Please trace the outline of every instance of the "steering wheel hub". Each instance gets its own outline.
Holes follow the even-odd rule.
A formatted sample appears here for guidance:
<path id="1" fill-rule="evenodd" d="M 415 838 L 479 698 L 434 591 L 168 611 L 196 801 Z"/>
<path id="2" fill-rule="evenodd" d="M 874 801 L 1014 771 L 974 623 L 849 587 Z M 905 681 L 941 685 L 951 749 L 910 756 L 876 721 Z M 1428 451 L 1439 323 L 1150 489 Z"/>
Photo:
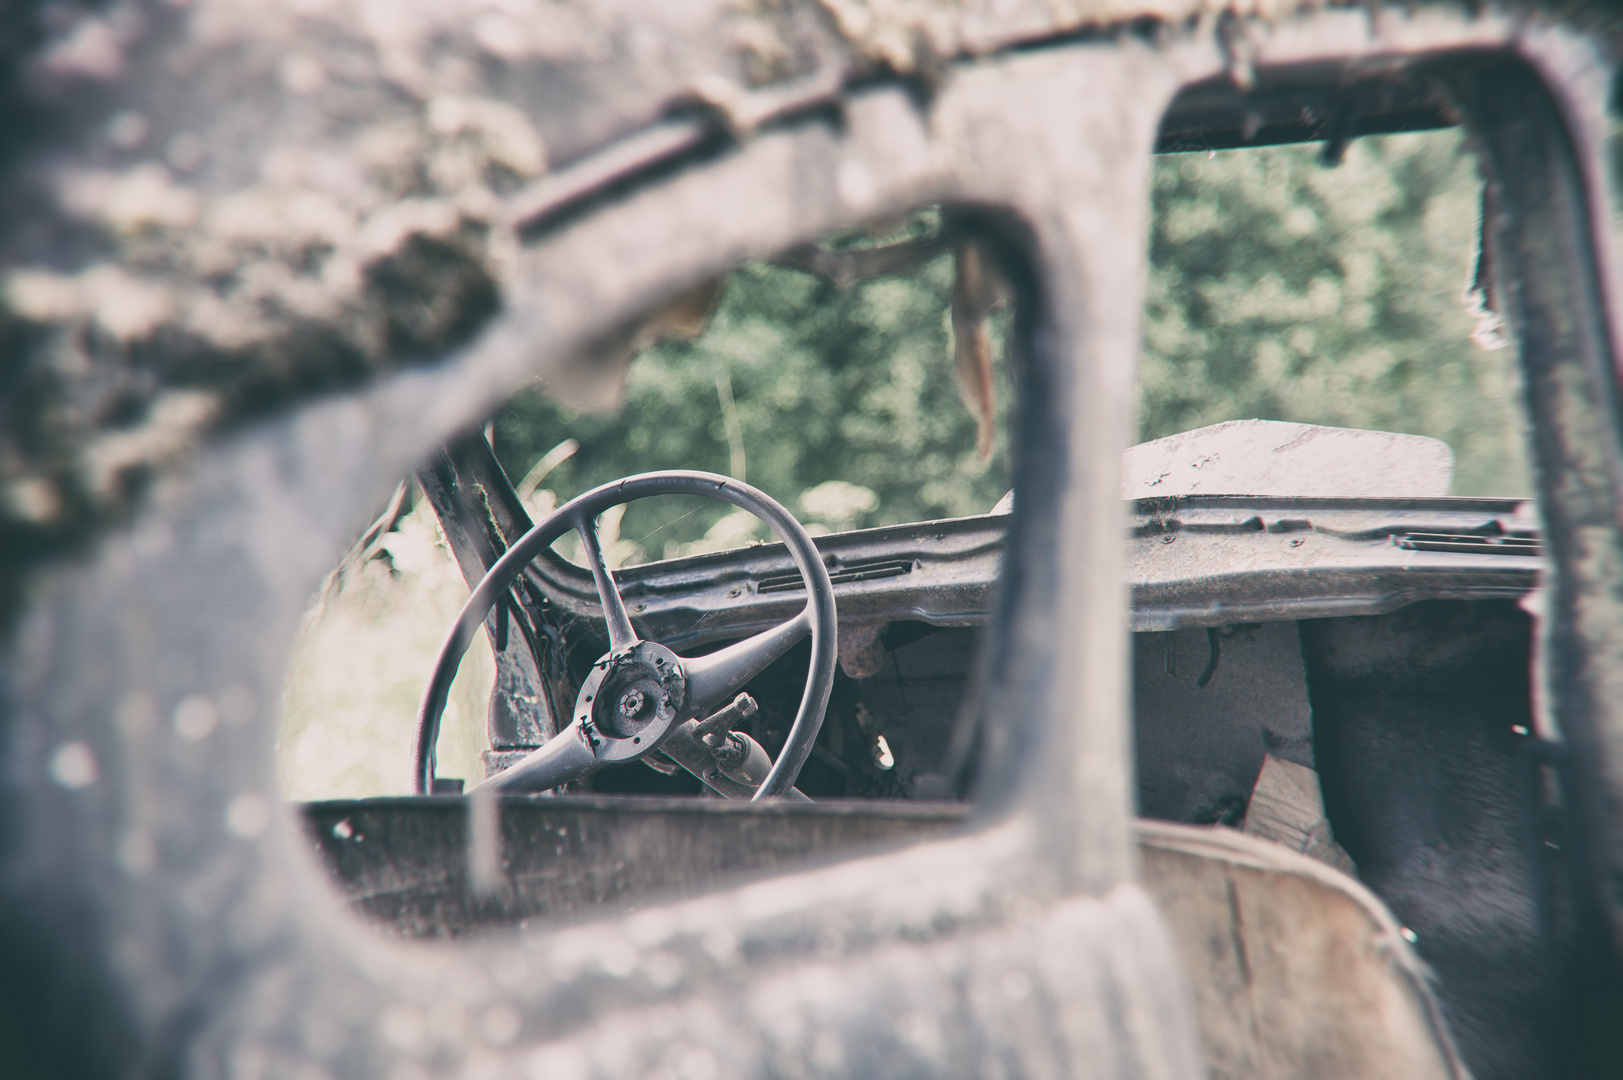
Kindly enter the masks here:
<path id="1" fill-rule="evenodd" d="M 605 763 L 632 760 L 656 746 L 667 735 L 685 703 L 686 685 L 679 656 L 656 642 L 640 641 L 630 649 L 605 655 L 596 662 L 577 696 L 575 716 L 597 759 Z"/>

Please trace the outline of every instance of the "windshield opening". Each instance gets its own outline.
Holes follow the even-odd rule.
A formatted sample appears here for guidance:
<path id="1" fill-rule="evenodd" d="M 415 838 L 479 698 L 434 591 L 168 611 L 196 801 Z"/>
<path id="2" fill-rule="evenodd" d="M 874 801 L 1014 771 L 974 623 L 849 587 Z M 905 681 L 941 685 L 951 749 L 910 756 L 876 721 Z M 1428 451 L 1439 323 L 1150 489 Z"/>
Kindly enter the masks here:
<path id="1" fill-rule="evenodd" d="M 1439 439 L 1453 450 L 1452 495 L 1526 497 L 1532 494 L 1513 358 L 1478 271 L 1482 179 L 1461 129 L 1356 138 L 1335 166 L 1326 165 L 1324 143 L 1166 154 L 1155 161 L 1143 347 L 1139 369 L 1139 438 L 1148 441 L 1232 420 L 1258 419 L 1412 434 Z"/>

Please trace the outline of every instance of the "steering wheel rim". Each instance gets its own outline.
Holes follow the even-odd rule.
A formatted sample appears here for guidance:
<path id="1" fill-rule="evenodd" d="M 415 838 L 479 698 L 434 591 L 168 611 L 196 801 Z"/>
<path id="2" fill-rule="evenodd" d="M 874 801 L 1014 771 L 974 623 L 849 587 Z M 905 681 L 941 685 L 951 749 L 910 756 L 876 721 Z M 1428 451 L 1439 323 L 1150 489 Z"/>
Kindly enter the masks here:
<path id="1" fill-rule="evenodd" d="M 441 647 L 419 707 L 413 758 L 413 787 L 418 795 L 433 793 L 436 747 L 450 687 L 462 658 L 493 606 L 530 563 L 571 528 L 581 537 L 608 627 L 611 647 L 593 673 L 648 646 L 677 663 L 682 704 L 661 721 L 663 728 L 636 752 L 621 748 L 621 756 L 599 757 L 603 732 L 592 733 L 588 716 L 579 715 L 531 757 L 553 748 L 553 757 L 569 756 L 568 767 L 580 766 L 579 777 L 602 765 L 632 760 L 652 751 L 687 718 L 706 716 L 808 632 L 813 652 L 805 691 L 783 747 L 751 801 L 788 794 L 818 735 L 832 690 L 837 653 L 837 622 L 832 582 L 810 536 L 790 512 L 762 491 L 732 478 L 699 471 L 676 470 L 640 474 L 607 483 L 567 502 L 520 537 L 483 577 L 466 602 Z M 641 498 L 669 494 L 699 495 L 731 503 L 763 520 L 790 553 L 807 588 L 807 606 L 795 617 L 707 656 L 686 658 L 636 636 L 597 537 L 596 521 L 606 509 Z"/>

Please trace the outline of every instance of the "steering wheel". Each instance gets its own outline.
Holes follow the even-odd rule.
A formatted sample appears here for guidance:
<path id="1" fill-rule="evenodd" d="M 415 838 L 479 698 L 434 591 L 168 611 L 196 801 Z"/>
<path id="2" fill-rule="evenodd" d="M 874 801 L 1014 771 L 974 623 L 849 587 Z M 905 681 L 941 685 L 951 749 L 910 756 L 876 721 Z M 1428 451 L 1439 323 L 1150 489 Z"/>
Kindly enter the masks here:
<path id="1" fill-rule="evenodd" d="M 604 485 L 573 499 L 530 529 L 495 563 L 473 591 L 442 646 L 420 705 L 413 762 L 413 787 L 419 795 L 434 791 L 435 749 L 448 693 L 462 656 L 494 605 L 528 564 L 571 528 L 579 534 L 604 612 L 610 641 L 609 651 L 596 662 L 577 695 L 572 722 L 538 749 L 475 788 L 515 793 L 543 791 L 585 776 L 605 765 L 635 761 L 659 749 L 723 795 L 758 800 L 786 794 L 804 799 L 792 786 L 819 732 L 832 688 L 837 657 L 837 621 L 831 581 L 812 540 L 793 515 L 763 492 L 728 477 L 693 470 L 640 474 Z M 787 548 L 807 586 L 807 604 L 798 616 L 709 655 L 685 658 L 657 643 L 638 638 L 597 539 L 597 518 L 608 508 L 644 497 L 673 494 L 706 496 L 734 504 L 764 521 Z M 809 632 L 813 652 L 807 682 L 793 725 L 775 763 L 748 735 L 725 730 L 737 712 L 754 708 L 745 698 L 723 709 L 747 682 Z"/>

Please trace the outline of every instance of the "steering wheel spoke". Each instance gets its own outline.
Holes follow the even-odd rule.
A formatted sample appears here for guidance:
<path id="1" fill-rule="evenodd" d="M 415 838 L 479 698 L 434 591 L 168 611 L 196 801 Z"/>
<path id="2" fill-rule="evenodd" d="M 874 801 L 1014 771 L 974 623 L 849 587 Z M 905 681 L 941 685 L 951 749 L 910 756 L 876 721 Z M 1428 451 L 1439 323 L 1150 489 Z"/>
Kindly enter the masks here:
<path id="1" fill-rule="evenodd" d="M 688 691 L 688 710 L 698 716 L 706 715 L 717 705 L 732 698 L 751 679 L 812 631 L 812 620 L 807 608 L 798 615 L 779 625 L 710 654 L 684 660 Z"/>
<path id="2" fill-rule="evenodd" d="M 629 616 L 607 563 L 597 531 L 597 515 L 581 512 L 571 522 L 582 542 L 583 550 L 593 575 L 609 633 L 611 652 L 619 653 L 634 646 L 639 640 L 632 627 Z"/>
<path id="3" fill-rule="evenodd" d="M 576 721 L 509 768 L 476 785 L 472 790 L 490 790 L 515 793 L 544 791 L 578 779 L 596 768 L 599 763 L 581 721 Z"/>

